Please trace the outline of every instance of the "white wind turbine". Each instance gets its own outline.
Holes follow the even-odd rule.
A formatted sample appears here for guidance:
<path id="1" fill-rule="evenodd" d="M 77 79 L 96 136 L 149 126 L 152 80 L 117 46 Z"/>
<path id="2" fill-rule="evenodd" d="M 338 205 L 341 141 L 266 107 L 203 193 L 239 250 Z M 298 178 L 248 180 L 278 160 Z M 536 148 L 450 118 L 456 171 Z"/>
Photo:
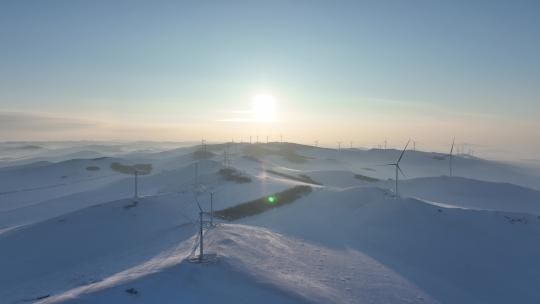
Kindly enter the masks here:
<path id="1" fill-rule="evenodd" d="M 448 156 L 449 158 L 449 176 L 452 177 L 453 173 L 453 166 L 452 168 L 453 162 L 453 152 L 455 141 L 455 136 L 452 143 L 450 152 Z"/>
<path id="2" fill-rule="evenodd" d="M 400 162 L 410 142 L 410 140 L 409 140 L 400 155 L 396 162 L 397 163 L 390 163 L 386 165 L 391 166 L 395 166 L 395 192 L 396 198 L 398 195 L 398 170 L 405 178 L 405 175 L 401 169 L 399 165 Z"/>

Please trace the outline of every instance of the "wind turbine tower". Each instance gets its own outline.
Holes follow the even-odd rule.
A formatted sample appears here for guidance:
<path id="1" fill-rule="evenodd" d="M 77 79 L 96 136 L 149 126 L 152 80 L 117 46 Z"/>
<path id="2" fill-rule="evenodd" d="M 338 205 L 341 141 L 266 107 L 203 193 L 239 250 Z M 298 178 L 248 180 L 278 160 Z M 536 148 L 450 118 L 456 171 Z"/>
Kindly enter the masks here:
<path id="1" fill-rule="evenodd" d="M 198 260 L 201 264 L 203 261 L 203 256 L 204 258 L 203 252 L 204 254 L 203 245 L 203 217 L 204 213 L 203 210 L 200 205 L 196 196 L 195 195 L 195 200 L 199 209 L 200 228 L 199 243 L 199 255 Z"/>

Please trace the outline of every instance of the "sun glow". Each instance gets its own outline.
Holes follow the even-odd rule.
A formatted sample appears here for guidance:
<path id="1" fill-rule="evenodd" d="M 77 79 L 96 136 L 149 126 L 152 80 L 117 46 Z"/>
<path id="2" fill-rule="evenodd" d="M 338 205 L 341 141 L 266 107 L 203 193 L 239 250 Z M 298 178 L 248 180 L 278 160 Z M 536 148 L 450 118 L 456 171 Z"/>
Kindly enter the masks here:
<path id="1" fill-rule="evenodd" d="M 254 96 L 252 104 L 252 111 L 254 120 L 261 122 L 271 122 L 275 120 L 276 108 L 276 104 L 275 100 L 273 96 L 264 94 Z"/>

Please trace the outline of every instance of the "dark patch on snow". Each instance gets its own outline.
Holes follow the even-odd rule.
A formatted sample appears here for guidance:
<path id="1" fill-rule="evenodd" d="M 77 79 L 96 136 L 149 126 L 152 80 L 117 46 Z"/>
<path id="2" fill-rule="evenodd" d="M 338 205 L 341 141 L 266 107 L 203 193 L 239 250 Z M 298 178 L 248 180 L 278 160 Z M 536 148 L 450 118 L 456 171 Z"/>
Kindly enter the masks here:
<path id="1" fill-rule="evenodd" d="M 303 174 L 296 176 L 291 175 L 279 172 L 272 170 L 265 170 L 265 172 L 290 179 L 301 182 L 317 185 L 322 185 L 322 184 L 318 182 L 313 180 L 312 178 L 307 175 Z"/>
<path id="2" fill-rule="evenodd" d="M 523 218 L 513 217 L 507 216 L 503 216 L 512 224 L 520 223 L 525 224 L 527 224 L 527 219 Z"/>
<path id="3" fill-rule="evenodd" d="M 354 178 L 364 181 L 369 182 L 378 182 L 379 180 L 379 179 L 371 177 L 358 174 L 356 174 L 355 173 Z"/>
<path id="4" fill-rule="evenodd" d="M 245 203 L 239 204 L 229 208 L 214 212 L 215 216 L 229 221 L 233 221 L 244 217 L 251 216 L 276 208 L 288 204 L 292 203 L 303 196 L 309 194 L 312 190 L 311 186 L 300 185 L 289 189 Z M 273 201 L 269 201 L 269 197 L 273 197 Z"/>
<path id="5" fill-rule="evenodd" d="M 94 158 L 91 160 L 95 161 L 104 160 L 110 157 L 97 157 L 99 158 Z"/>
<path id="6" fill-rule="evenodd" d="M 136 171 L 139 175 L 146 175 L 151 173 L 152 169 L 152 164 L 146 164 L 124 165 L 117 162 L 113 162 L 110 167 L 114 171 L 120 173 L 133 175 Z"/>
<path id="7" fill-rule="evenodd" d="M 252 181 L 250 177 L 245 175 L 241 172 L 234 168 L 221 168 L 218 173 L 226 180 L 228 181 L 232 181 L 238 183 L 248 183 Z"/>
<path id="8" fill-rule="evenodd" d="M 125 209 L 128 209 L 136 207 L 138 204 L 138 202 L 136 201 L 134 201 L 129 204 L 124 206 Z"/>

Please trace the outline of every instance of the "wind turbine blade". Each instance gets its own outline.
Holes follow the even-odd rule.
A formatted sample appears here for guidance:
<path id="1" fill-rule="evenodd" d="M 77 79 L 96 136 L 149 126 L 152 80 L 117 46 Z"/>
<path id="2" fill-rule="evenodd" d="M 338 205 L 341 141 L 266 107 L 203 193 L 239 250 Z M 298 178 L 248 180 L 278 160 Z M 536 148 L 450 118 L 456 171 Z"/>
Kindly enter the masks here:
<path id="1" fill-rule="evenodd" d="M 453 140 L 450 152 L 450 155 L 452 155 L 455 142 L 455 138 L 454 136 Z"/>
<path id="2" fill-rule="evenodd" d="M 398 165 L 401 160 L 410 142 L 410 139 L 409 139 L 405 147 L 401 153 L 400 156 L 397 161 L 397 163 Z"/>
<path id="3" fill-rule="evenodd" d="M 197 197 L 195 195 L 195 200 L 200 211 L 200 212 L 204 212 L 203 211 Z"/>
<path id="4" fill-rule="evenodd" d="M 402 170 L 401 169 L 399 165 L 398 164 L 397 168 L 404 178 L 405 176 L 406 178 L 406 176 Z"/>

